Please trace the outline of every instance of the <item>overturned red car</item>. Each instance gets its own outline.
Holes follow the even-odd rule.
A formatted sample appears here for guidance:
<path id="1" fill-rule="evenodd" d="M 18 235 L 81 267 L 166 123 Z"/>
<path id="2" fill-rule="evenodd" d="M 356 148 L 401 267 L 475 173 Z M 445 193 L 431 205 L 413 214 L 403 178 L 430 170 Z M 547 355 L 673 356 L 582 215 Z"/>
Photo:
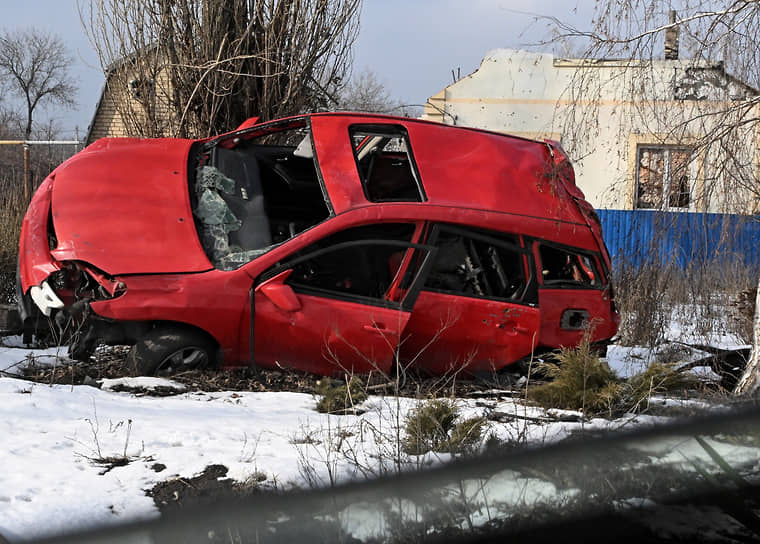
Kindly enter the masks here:
<path id="1" fill-rule="evenodd" d="M 19 301 L 24 318 L 36 313 L 51 317 L 71 340 L 70 355 L 85 360 L 99 344 L 133 344 L 129 359 L 136 372 L 148 374 L 202 366 L 236 367 L 249 365 L 298 369 L 323 374 L 392 370 L 394 364 L 429 373 L 494 372 L 538 350 L 576 345 L 589 329 L 592 341 L 603 343 L 616 333 L 618 321 L 609 280 L 610 262 L 596 214 L 575 184 L 572 167 L 558 144 L 404 118 L 327 112 L 264 123 L 252 118 L 234 132 L 209 139 L 101 139 L 56 168 L 36 191 L 23 223 L 19 262 Z"/>

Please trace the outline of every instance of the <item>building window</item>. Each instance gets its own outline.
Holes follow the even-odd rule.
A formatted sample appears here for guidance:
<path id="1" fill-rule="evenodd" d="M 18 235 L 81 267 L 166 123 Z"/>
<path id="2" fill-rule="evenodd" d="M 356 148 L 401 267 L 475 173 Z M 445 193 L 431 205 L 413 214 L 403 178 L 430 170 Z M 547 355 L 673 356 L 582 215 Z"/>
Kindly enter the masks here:
<path id="1" fill-rule="evenodd" d="M 688 209 L 690 204 L 690 197 L 693 177 L 692 175 L 691 152 L 689 148 L 670 146 L 638 146 L 637 153 L 636 188 L 635 209 Z"/>
<path id="2" fill-rule="evenodd" d="M 142 78 L 129 79 L 128 85 L 129 91 L 133 98 L 142 103 L 146 103 L 149 99 L 153 97 L 155 93 L 155 83 L 152 79 Z"/>

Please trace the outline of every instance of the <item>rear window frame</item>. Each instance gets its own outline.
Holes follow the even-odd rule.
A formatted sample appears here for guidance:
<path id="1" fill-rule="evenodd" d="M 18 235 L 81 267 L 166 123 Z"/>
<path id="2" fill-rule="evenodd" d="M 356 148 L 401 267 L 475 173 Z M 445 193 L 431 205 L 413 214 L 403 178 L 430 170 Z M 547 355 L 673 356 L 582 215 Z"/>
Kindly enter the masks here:
<path id="1" fill-rule="evenodd" d="M 602 291 L 609 287 L 610 282 L 608 270 L 606 268 L 600 252 L 585 249 L 538 238 L 532 238 L 528 241 L 533 244 L 534 250 L 534 261 L 536 268 L 537 277 L 539 280 L 538 289 L 559 289 L 582 290 L 593 290 Z M 543 273 L 544 267 L 544 261 L 541 254 L 541 247 L 547 247 L 552 249 L 570 254 L 589 258 L 594 267 L 594 272 L 599 275 L 598 282 L 591 284 L 586 282 L 557 279 L 551 280 L 546 280 Z"/>
<path id="2" fill-rule="evenodd" d="M 410 137 L 407 130 L 403 125 L 395 124 L 359 124 L 351 124 L 348 128 L 349 140 L 354 161 L 365 199 L 372 203 L 392 203 L 399 202 L 420 203 L 429 201 L 424 186 L 414 154 Z M 410 171 L 415 183 L 417 198 L 413 199 L 405 198 L 372 198 L 367 182 L 368 182 L 361 166 L 354 140 L 356 133 L 364 134 L 368 136 L 375 136 L 395 138 L 403 138 L 406 148 L 406 154 Z"/>

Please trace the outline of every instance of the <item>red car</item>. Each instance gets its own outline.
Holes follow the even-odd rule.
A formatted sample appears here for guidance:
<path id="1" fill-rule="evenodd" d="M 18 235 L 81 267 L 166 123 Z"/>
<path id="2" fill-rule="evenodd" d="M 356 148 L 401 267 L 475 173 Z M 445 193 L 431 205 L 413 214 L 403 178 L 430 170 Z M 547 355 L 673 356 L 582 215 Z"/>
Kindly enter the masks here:
<path id="1" fill-rule="evenodd" d="M 72 357 L 87 358 L 98 344 L 135 344 L 129 357 L 137 372 L 148 374 L 205 365 L 283 367 L 319 373 L 390 371 L 394 363 L 432 373 L 495 371 L 540 350 L 576 345 L 590 326 L 593 342 L 604 342 L 616 333 L 618 321 L 609 280 L 610 261 L 595 213 L 575 184 L 573 170 L 559 145 L 479 130 L 387 116 L 327 112 L 264 123 L 251 118 L 236 131 L 209 139 L 101 139 L 59 166 L 39 187 L 28 209 L 22 228 L 19 265 L 20 303 L 25 318 L 35 311 L 51 317 L 70 334 Z"/>

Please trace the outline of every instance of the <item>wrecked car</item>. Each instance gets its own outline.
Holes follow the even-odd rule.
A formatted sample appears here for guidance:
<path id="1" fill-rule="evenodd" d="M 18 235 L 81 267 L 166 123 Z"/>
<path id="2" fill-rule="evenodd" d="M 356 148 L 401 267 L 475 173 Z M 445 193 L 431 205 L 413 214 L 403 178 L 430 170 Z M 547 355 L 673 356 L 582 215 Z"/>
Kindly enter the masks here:
<path id="1" fill-rule="evenodd" d="M 37 189 L 24 219 L 20 244 L 18 290 L 23 317 L 38 313 L 53 319 L 70 340 L 70 356 L 85 360 L 99 344 L 132 344 L 129 361 L 137 373 L 150 374 L 204 366 L 289 368 L 324 374 L 379 371 L 387 374 L 396 366 L 433 374 L 494 372 L 541 350 L 577 345 L 588 330 L 592 342 L 604 343 L 616 333 L 618 322 L 610 281 L 610 261 L 595 212 L 575 184 L 573 169 L 559 144 L 405 118 L 327 112 L 262 123 L 253 118 L 233 132 L 209 139 L 100 139 L 56 168 Z"/>

